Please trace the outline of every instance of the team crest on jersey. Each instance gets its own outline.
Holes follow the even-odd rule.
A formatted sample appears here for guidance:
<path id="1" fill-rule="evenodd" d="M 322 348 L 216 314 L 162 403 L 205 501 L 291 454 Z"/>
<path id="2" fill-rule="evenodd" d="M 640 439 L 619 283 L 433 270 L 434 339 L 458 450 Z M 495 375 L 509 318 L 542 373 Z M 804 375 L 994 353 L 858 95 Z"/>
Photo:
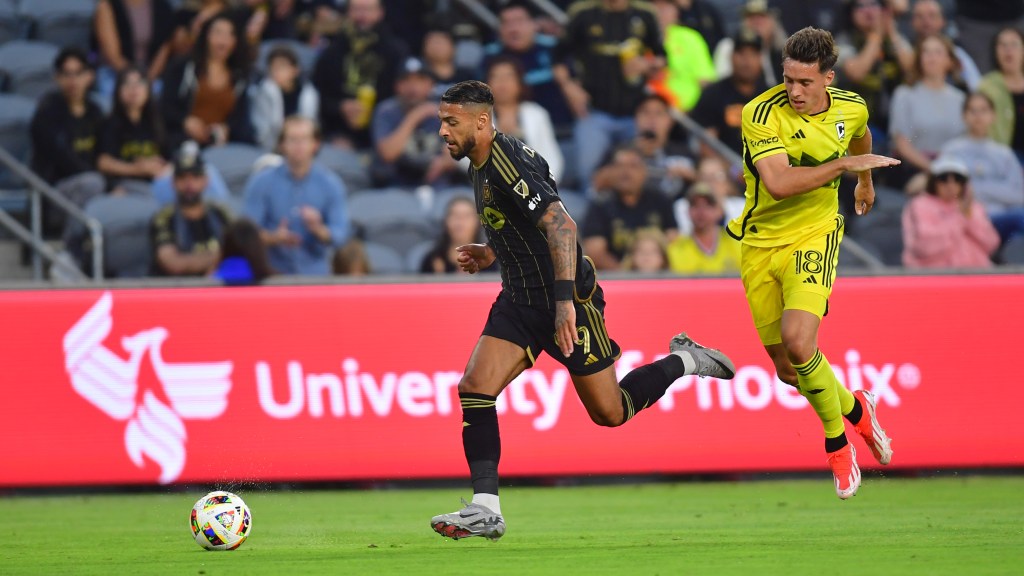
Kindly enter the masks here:
<path id="1" fill-rule="evenodd" d="M 514 191 L 520 195 L 524 200 L 530 196 L 530 191 L 527 185 L 523 179 L 520 179 L 518 183 L 514 187 Z"/>
<path id="2" fill-rule="evenodd" d="M 646 27 L 642 19 L 638 16 L 634 16 L 631 20 L 630 26 L 632 35 L 639 38 L 646 36 Z"/>
<path id="3" fill-rule="evenodd" d="M 489 181 L 485 181 L 482 187 L 482 200 L 484 204 L 491 204 L 493 200 L 493 197 Z"/>
<path id="4" fill-rule="evenodd" d="M 845 135 L 845 121 L 840 121 L 835 123 L 835 126 L 838 138 L 840 142 L 844 141 Z"/>

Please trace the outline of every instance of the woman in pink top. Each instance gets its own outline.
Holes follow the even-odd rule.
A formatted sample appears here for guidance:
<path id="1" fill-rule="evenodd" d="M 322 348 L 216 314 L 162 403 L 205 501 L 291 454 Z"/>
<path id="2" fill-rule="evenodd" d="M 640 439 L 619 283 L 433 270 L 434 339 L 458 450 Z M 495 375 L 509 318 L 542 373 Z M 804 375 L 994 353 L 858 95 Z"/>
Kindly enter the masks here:
<path id="1" fill-rule="evenodd" d="M 974 199 L 968 180 L 968 169 L 961 161 L 947 157 L 941 157 L 932 163 L 925 193 L 915 197 L 906 205 L 902 217 L 904 248 L 902 260 L 905 266 L 915 268 L 979 268 L 992 266 L 991 256 L 999 246 L 1000 240 L 981 204 Z"/>

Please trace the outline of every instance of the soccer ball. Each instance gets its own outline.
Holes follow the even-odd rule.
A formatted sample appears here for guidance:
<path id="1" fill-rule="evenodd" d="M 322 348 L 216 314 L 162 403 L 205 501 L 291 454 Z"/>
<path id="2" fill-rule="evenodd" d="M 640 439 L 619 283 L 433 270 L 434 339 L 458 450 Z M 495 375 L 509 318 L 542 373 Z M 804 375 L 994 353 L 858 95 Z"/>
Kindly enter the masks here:
<path id="1" fill-rule="evenodd" d="M 208 550 L 232 550 L 237 548 L 248 538 L 252 525 L 250 509 L 238 495 L 224 491 L 213 491 L 198 500 L 191 511 L 190 522 L 191 530 L 196 543 Z"/>

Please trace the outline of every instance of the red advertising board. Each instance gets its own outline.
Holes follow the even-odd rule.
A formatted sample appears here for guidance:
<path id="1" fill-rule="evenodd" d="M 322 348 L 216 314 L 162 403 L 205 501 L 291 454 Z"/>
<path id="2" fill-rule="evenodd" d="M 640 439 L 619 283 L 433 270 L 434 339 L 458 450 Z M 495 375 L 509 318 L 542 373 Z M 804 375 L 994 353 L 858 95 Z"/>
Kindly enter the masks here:
<path id="1" fill-rule="evenodd" d="M 67 485 L 267 480 L 400 479 L 464 476 L 457 382 L 499 287 L 494 282 L 435 284 L 0 292 L 0 312 L 5 328 L 0 336 L 0 486 Z M 621 346 L 620 375 L 667 352 L 670 336 L 684 329 L 701 342 L 725 349 L 739 368 L 733 381 L 681 378 L 660 402 L 620 429 L 600 428 L 590 422 L 561 366 L 546 357 L 512 384 L 499 399 L 503 475 L 560 475 L 815 470 L 824 468 L 820 424 L 804 399 L 776 378 L 752 328 L 739 280 L 605 281 L 608 332 Z M 879 416 L 894 440 L 893 468 L 1024 466 L 1024 436 L 1007 427 L 1007 413 L 992 406 L 1024 406 L 1024 363 L 1021 358 L 1024 276 L 843 278 L 839 283 L 821 334 L 821 347 L 847 387 L 873 389 L 879 399 Z M 861 465 L 872 466 L 868 450 L 860 450 Z"/>

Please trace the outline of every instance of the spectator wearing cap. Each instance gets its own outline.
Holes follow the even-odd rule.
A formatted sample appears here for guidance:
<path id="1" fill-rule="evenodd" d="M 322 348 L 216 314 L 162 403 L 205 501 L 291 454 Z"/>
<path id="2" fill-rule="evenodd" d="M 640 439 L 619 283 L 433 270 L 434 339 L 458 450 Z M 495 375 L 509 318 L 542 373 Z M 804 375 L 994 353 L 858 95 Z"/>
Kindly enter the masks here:
<path id="1" fill-rule="evenodd" d="M 214 164 L 205 164 L 204 169 L 206 185 L 203 191 L 203 198 L 208 201 L 226 204 L 230 201 L 230 191 L 223 177 Z M 153 180 L 151 190 L 153 197 L 159 206 L 163 207 L 175 203 L 176 197 L 174 186 L 173 169 L 165 172 Z M 191 141 L 186 141 L 179 148 L 174 157 L 181 155 L 191 156 L 198 155 L 200 150 L 198 143 Z"/>
<path id="2" fill-rule="evenodd" d="M 742 29 L 732 38 L 731 63 L 731 74 L 706 87 L 690 116 L 737 154 L 742 154 L 741 122 L 743 106 L 751 99 L 769 88 L 764 78 L 764 64 L 762 44 L 759 36 L 751 30 Z M 711 154 L 711 150 L 705 147 L 704 155 Z"/>
<path id="3" fill-rule="evenodd" d="M 782 82 L 782 71 L 783 51 L 787 39 L 787 35 L 776 15 L 769 7 L 767 0 L 748 0 L 742 10 L 743 19 L 739 30 L 748 30 L 758 38 L 760 43 L 762 63 L 761 69 L 766 86 L 773 86 Z M 732 52 L 736 49 L 738 36 L 723 39 L 715 46 L 713 58 L 718 78 L 725 78 L 731 74 L 733 65 Z"/>
<path id="4" fill-rule="evenodd" d="M 700 33 L 691 28 L 678 24 L 678 6 L 674 0 L 655 0 L 653 3 L 661 30 L 666 56 L 666 66 L 660 76 L 656 76 L 649 82 L 654 90 L 665 97 L 679 110 L 691 110 L 696 103 L 704 86 L 717 79 L 708 45 Z"/>
<path id="5" fill-rule="evenodd" d="M 740 244 L 727 234 L 723 225 L 724 213 L 722 202 L 708 183 L 699 182 L 690 188 L 687 195 L 689 220 L 693 223 L 690 235 L 681 235 L 671 242 L 667 248 L 669 267 L 673 272 L 689 275 L 735 273 L 739 271 L 740 257 Z"/>
<path id="6" fill-rule="evenodd" d="M 88 98 L 88 92 L 95 76 L 86 53 L 77 48 L 65 48 L 59 52 L 54 61 L 53 67 L 57 90 L 48 93 L 42 97 L 30 122 L 30 132 L 32 143 L 32 170 L 82 208 L 93 197 L 104 194 L 105 180 L 96 170 L 96 165 L 103 114 L 99 107 Z"/>
<path id="7" fill-rule="evenodd" d="M 150 227 L 153 250 L 153 274 L 160 276 L 204 276 L 214 270 L 220 260 L 220 248 L 224 231 L 231 218 L 226 209 L 203 198 L 203 192 L 207 185 L 205 164 L 201 156 L 193 151 L 186 151 L 175 156 L 173 167 L 173 184 L 175 192 L 175 203 L 164 207 L 153 216 Z"/>
<path id="8" fill-rule="evenodd" d="M 451 158 L 438 135 L 440 125 L 437 102 L 433 95 L 434 81 L 421 60 L 411 57 L 404 61 L 397 75 L 395 86 L 395 96 L 380 103 L 375 111 L 372 126 L 372 139 L 376 153 L 373 171 L 377 184 L 383 186 L 413 186 L 442 182 L 457 169 L 458 164 Z"/>
<path id="9" fill-rule="evenodd" d="M 992 266 L 991 257 L 999 247 L 999 236 L 990 221 L 983 205 L 974 198 L 966 165 L 957 159 L 943 156 L 933 162 L 926 186 L 926 193 L 915 196 L 904 208 L 902 222 L 904 248 L 902 260 L 905 266 L 915 268 L 983 268 Z"/>
<path id="10" fill-rule="evenodd" d="M 245 215 L 260 227 L 263 241 L 268 248 L 271 267 L 278 273 L 289 275 L 328 275 L 331 250 L 346 243 L 350 230 L 344 185 L 334 173 L 314 161 L 320 145 L 320 133 L 315 121 L 303 117 L 293 116 L 284 120 L 279 147 L 284 162 L 279 165 L 266 168 L 252 177 L 245 189 Z"/>
<path id="11" fill-rule="evenodd" d="M 319 113 L 319 94 L 314 86 L 302 78 L 302 71 L 295 51 L 287 46 L 277 46 L 268 53 L 266 61 L 267 76 L 251 91 L 251 120 L 255 131 L 257 143 L 265 150 L 275 149 L 280 136 L 281 127 L 285 118 L 296 115 L 317 120 Z"/>

